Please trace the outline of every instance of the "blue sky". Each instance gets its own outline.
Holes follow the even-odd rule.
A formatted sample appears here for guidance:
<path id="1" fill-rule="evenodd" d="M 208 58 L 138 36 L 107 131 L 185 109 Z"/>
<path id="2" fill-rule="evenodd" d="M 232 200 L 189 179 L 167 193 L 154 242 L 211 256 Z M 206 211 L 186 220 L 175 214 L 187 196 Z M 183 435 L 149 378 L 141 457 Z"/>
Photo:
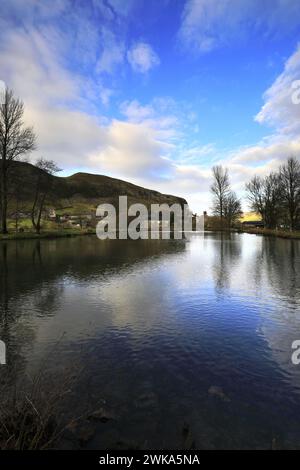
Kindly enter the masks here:
<path id="1" fill-rule="evenodd" d="M 31 160 L 41 156 L 56 160 L 66 175 L 79 171 L 107 174 L 165 192 L 184 196 L 196 212 L 210 208 L 211 165 L 220 163 L 228 167 L 234 189 L 242 196 L 245 182 L 255 174 L 264 174 L 275 169 L 291 154 L 300 155 L 300 106 L 292 102 L 292 83 L 300 78 L 300 20 L 298 0 L 34 0 L 0 0 L 0 78 L 22 98 L 26 107 L 25 121 L 34 126 L 38 136 L 38 148 Z"/>

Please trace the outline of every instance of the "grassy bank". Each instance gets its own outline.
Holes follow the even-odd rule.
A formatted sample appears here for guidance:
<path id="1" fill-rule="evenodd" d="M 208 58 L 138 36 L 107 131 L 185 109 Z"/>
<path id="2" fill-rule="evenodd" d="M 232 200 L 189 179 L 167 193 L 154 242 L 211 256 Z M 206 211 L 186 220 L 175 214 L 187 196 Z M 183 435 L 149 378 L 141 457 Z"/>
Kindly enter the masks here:
<path id="1" fill-rule="evenodd" d="M 264 228 L 265 229 L 259 228 L 246 228 L 242 227 L 241 232 L 246 233 L 275 237 L 283 238 L 288 239 L 299 239 L 300 241 L 300 231 L 296 231 L 292 232 L 293 231 L 277 230 L 268 229 Z"/>
<path id="2" fill-rule="evenodd" d="M 74 229 L 60 229 L 44 230 L 39 234 L 29 230 L 22 232 L 18 232 L 10 231 L 7 235 L 0 234 L 0 241 L 15 240 L 38 239 L 66 238 L 79 236 L 92 235 L 96 234 L 96 230 L 91 228 L 87 229 Z M 295 232 L 280 230 L 276 230 L 257 228 L 245 228 L 243 227 L 239 229 L 223 228 L 225 227 L 217 229 L 211 229 L 207 231 L 220 231 L 229 233 L 232 232 L 245 233 L 289 239 L 300 239 L 300 231 L 293 231 Z"/>
<path id="3" fill-rule="evenodd" d="M 96 233 L 94 229 L 59 229 L 55 230 L 45 230 L 38 234 L 32 231 L 16 232 L 10 232 L 4 235 L 0 233 L 0 241 L 14 240 L 37 239 L 65 238 L 79 236 L 91 235 Z"/>

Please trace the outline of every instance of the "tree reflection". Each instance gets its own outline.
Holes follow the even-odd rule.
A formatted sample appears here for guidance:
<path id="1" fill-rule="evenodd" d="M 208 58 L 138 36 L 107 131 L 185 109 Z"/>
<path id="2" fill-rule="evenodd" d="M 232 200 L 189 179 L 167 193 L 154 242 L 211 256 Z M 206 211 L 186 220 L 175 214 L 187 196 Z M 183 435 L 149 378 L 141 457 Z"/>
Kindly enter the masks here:
<path id="1" fill-rule="evenodd" d="M 276 238 L 263 237 L 261 245 L 261 250 L 257 252 L 257 256 L 255 262 L 261 274 L 265 273 L 266 277 L 271 281 L 273 291 L 279 296 L 282 296 L 288 299 L 289 303 L 297 304 L 299 302 L 300 282 L 299 276 L 300 270 L 300 243 L 296 240 L 288 240 Z"/>
<path id="2" fill-rule="evenodd" d="M 158 258 L 182 251 L 185 246 L 184 241 L 166 241 L 160 240 L 150 241 L 99 241 L 96 237 L 88 236 L 71 239 L 37 240 L 29 240 L 13 242 L 1 242 L 0 247 L 0 263 L 1 267 L 0 278 L 1 287 L 0 298 L 0 339 L 6 343 L 7 347 L 8 367 L 2 370 L 1 381 L 14 383 L 17 374 L 26 368 L 28 353 L 35 343 L 38 328 L 37 317 L 50 317 L 56 315 L 61 308 L 63 294 L 67 284 L 74 282 L 87 284 L 96 279 L 101 280 L 113 275 L 130 270 L 135 265 L 146 261 L 152 258 Z"/>
<path id="3" fill-rule="evenodd" d="M 234 275 L 234 269 L 241 255 L 241 242 L 237 235 L 233 233 L 221 232 L 215 237 L 216 246 L 215 244 L 213 267 L 213 275 L 215 282 L 215 288 L 218 294 L 223 293 L 229 289 L 231 284 L 231 280 Z"/>

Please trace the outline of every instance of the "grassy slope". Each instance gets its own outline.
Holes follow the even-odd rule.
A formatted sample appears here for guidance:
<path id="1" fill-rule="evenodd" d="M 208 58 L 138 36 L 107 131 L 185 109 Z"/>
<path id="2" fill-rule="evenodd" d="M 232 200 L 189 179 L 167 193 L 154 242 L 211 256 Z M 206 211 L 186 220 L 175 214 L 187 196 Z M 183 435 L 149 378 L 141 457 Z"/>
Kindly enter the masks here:
<path id="1" fill-rule="evenodd" d="M 154 203 L 165 203 L 169 204 L 178 203 L 183 204 L 187 202 L 183 199 L 175 196 L 167 195 L 117 179 L 102 175 L 98 175 L 85 173 L 77 173 L 68 177 L 51 176 L 54 196 L 48 201 L 48 207 L 54 207 L 58 215 L 66 213 L 70 215 L 94 214 L 98 205 L 102 203 L 110 203 L 118 207 L 118 196 L 123 195 L 128 196 L 128 205 L 138 202 L 144 204 L 148 207 Z M 18 176 L 22 184 L 19 195 L 22 202 L 19 210 L 26 213 L 30 212 L 34 195 L 35 182 L 41 170 L 26 162 L 15 162 L 12 169 Z M 26 233 L 15 235 L 13 233 L 3 238 L 28 238 L 34 235 L 26 232 L 32 232 L 32 225 L 30 219 L 20 219 L 18 224 L 19 228 L 23 228 Z M 42 221 L 43 231 L 49 234 L 61 232 L 61 235 L 71 232 L 62 229 L 55 223 L 47 221 Z M 9 213 L 13 214 L 16 209 L 16 203 L 12 196 L 9 202 Z M 15 222 L 11 219 L 8 224 L 9 232 L 15 232 Z M 73 229 L 74 234 L 79 234 L 81 230 Z"/>
<path id="2" fill-rule="evenodd" d="M 102 175 L 97 175 L 85 173 L 77 173 L 68 177 L 51 176 L 54 195 L 48 205 L 56 208 L 61 213 L 77 214 L 88 213 L 95 210 L 98 205 L 102 203 L 112 203 L 116 205 L 120 195 L 127 195 L 129 204 L 136 202 L 143 203 L 148 206 L 152 203 L 187 203 L 184 199 L 175 196 L 167 195 L 117 179 Z M 28 163 L 16 161 L 14 171 L 18 173 L 22 181 L 21 195 L 26 210 L 30 209 L 34 195 L 34 183 L 40 170 Z M 12 198 L 10 211 L 14 211 L 14 201 Z"/>

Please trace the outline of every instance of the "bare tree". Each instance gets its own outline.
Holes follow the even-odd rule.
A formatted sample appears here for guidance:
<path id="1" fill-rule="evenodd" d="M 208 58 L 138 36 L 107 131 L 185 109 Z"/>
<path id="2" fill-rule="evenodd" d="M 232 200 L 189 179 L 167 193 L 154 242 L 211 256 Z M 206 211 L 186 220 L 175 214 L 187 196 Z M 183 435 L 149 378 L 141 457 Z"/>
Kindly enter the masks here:
<path id="1" fill-rule="evenodd" d="M 282 215 L 282 183 L 279 174 L 276 173 L 272 173 L 264 178 L 256 176 L 248 183 L 246 185 L 247 196 L 252 210 L 260 214 L 267 228 L 276 228 L 280 222 Z"/>
<path id="2" fill-rule="evenodd" d="M 228 170 L 223 168 L 222 166 L 215 166 L 212 168 L 213 176 L 214 180 L 211 186 L 211 191 L 214 197 L 213 202 L 213 213 L 221 218 L 221 223 L 224 216 L 224 209 L 225 201 L 229 194 L 230 190 L 229 178 L 228 174 Z"/>
<path id="3" fill-rule="evenodd" d="M 273 172 L 264 179 L 265 197 L 265 222 L 268 227 L 273 229 L 278 227 L 279 223 L 280 224 L 283 213 L 282 198 L 282 187 L 280 177 L 278 173 Z"/>
<path id="4" fill-rule="evenodd" d="M 41 158 L 37 161 L 36 166 L 38 170 L 35 183 L 35 190 L 33 204 L 31 212 L 31 218 L 33 226 L 37 233 L 40 233 L 41 225 L 41 219 L 44 208 L 47 201 L 47 198 L 50 194 L 53 187 L 53 180 L 52 176 L 57 172 L 61 171 L 54 161 Z"/>
<path id="5" fill-rule="evenodd" d="M 8 199 L 9 173 L 10 167 L 12 162 L 21 158 L 30 152 L 35 149 L 35 135 L 32 128 L 24 126 L 23 120 L 24 108 L 23 102 L 16 98 L 11 90 L 5 89 L 4 104 L 0 104 L 0 146 L 1 168 L 1 223 L 2 233 L 7 233 L 7 211 Z"/>
<path id="6" fill-rule="evenodd" d="M 242 209 L 241 202 L 233 191 L 230 191 L 225 200 L 224 205 L 224 217 L 228 226 L 228 227 L 232 227 L 238 220 L 241 217 L 242 213 Z"/>
<path id="7" fill-rule="evenodd" d="M 282 195 L 284 208 L 287 213 L 289 226 L 290 230 L 294 230 L 298 228 L 299 224 L 300 214 L 300 164 L 298 160 L 294 157 L 290 157 L 284 165 L 280 169 L 280 174 L 282 185 Z"/>
<path id="8" fill-rule="evenodd" d="M 19 228 L 19 221 L 21 213 L 26 211 L 30 197 L 30 182 L 27 175 L 19 167 L 19 163 L 15 163 L 15 164 L 11 166 L 9 176 L 10 176 L 9 193 L 9 198 L 8 207 L 14 211 L 15 227 L 15 231 L 18 232 Z"/>
<path id="9" fill-rule="evenodd" d="M 259 214 L 264 219 L 265 214 L 264 191 L 263 183 L 263 179 L 257 176 L 254 176 L 249 183 L 246 184 L 245 188 L 247 193 L 247 197 L 251 210 Z"/>

